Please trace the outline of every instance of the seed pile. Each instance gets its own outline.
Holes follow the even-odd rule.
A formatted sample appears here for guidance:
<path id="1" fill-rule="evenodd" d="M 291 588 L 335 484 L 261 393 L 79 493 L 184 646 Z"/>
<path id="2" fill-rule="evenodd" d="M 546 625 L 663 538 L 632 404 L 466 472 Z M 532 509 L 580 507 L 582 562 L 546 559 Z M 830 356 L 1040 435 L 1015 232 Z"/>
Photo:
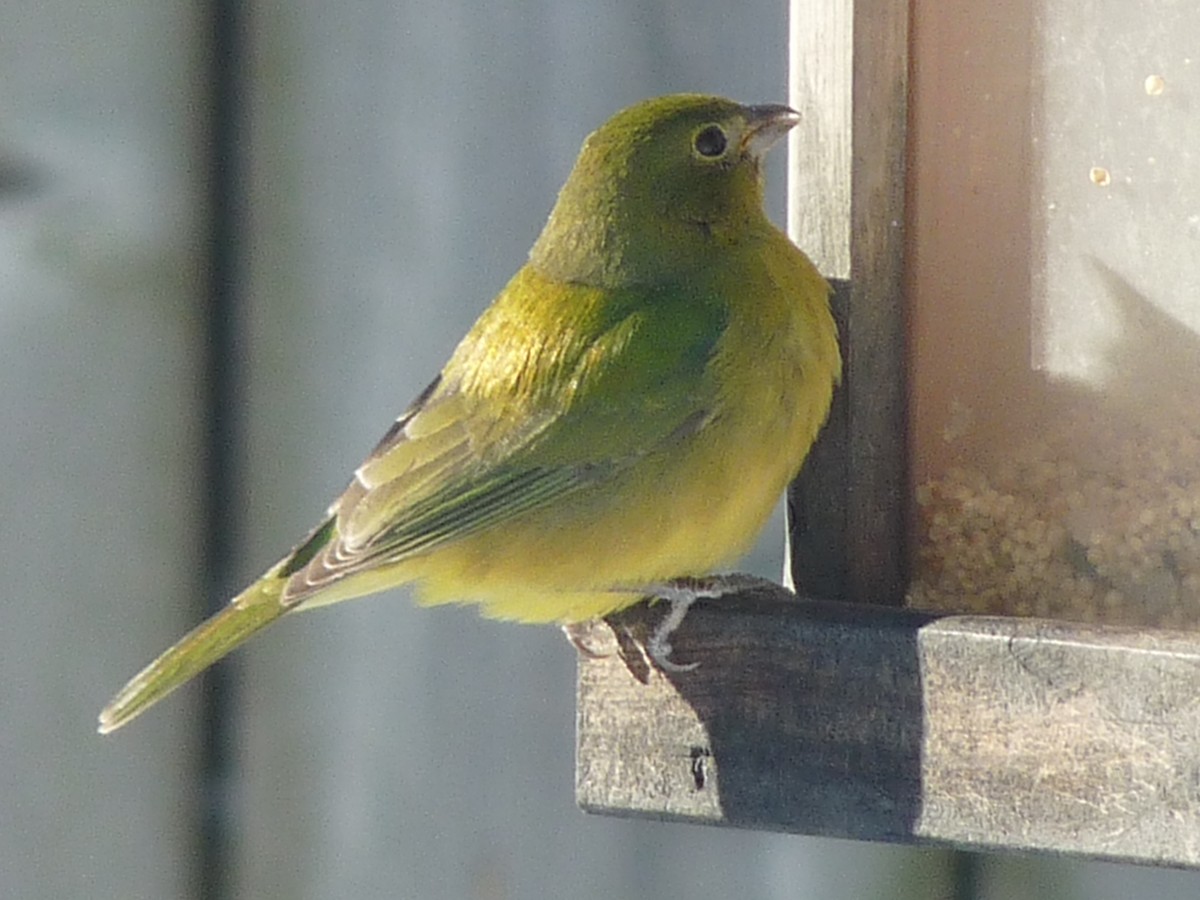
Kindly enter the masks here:
<path id="1" fill-rule="evenodd" d="M 915 578 L 908 597 L 911 606 L 929 610 L 1046 617 L 1082 621 L 1181 628 L 1200 627 L 1200 415 L 1187 409 L 1167 422 L 1077 410 L 1055 416 L 1053 423 L 991 465 L 956 467 L 917 488 L 919 527 Z"/>

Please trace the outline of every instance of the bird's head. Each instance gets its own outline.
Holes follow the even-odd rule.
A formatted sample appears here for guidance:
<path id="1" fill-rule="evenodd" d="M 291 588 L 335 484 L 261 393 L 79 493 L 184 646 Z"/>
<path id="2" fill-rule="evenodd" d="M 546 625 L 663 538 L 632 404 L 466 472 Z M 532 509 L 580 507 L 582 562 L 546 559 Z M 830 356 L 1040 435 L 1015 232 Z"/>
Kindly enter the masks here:
<path id="1" fill-rule="evenodd" d="M 755 229 L 768 224 L 762 207 L 761 160 L 767 149 L 799 121 L 798 113 L 782 105 L 744 106 L 719 97 L 685 94 L 650 99 L 620 112 L 588 137 L 545 227 L 531 253 L 531 263 L 545 274 L 557 279 L 612 287 L 666 282 L 720 254 L 721 248 L 751 237 Z"/>

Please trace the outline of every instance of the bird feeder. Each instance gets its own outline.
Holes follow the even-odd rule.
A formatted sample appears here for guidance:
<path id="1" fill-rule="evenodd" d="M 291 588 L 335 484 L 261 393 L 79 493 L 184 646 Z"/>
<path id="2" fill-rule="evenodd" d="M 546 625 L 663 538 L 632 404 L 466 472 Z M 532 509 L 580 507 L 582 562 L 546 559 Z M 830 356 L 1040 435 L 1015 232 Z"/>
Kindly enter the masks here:
<path id="1" fill-rule="evenodd" d="M 1200 801 L 1193 782 L 1200 756 L 1200 420 L 1200 47 L 1200 6 L 1040 0 L 1012 4 L 797 0 L 792 5 L 791 103 L 804 118 L 791 137 L 789 229 L 831 281 L 846 365 L 830 422 L 789 494 L 791 577 L 799 597 L 765 588 L 695 609 L 672 639 L 677 659 L 701 662 L 693 672 L 666 674 L 638 664 L 632 651 L 580 663 L 577 798 L 591 811 L 858 838 L 1200 866 Z M 614 623 L 626 635 L 649 629 L 659 613 L 638 608 Z"/>

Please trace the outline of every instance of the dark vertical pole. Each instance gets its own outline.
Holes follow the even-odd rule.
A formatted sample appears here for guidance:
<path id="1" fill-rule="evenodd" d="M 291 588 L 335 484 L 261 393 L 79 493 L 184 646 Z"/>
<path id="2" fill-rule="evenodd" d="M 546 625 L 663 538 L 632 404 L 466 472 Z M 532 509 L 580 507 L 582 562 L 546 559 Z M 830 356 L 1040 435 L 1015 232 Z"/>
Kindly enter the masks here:
<path id="1" fill-rule="evenodd" d="M 847 534 L 849 526 L 848 487 L 851 480 L 849 443 L 850 414 L 848 393 L 839 386 L 835 391 L 829 417 L 800 472 L 789 488 L 786 501 L 790 575 L 792 587 L 803 597 L 832 600 L 860 599 L 850 597 L 849 567 L 853 559 Z M 846 343 L 850 282 L 831 278 L 831 305 L 842 345 Z"/>
<path id="2" fill-rule="evenodd" d="M 829 598 L 902 606 L 907 586 L 907 323 L 903 297 L 909 5 L 885 0 L 795 0 L 791 5 L 791 104 L 802 116 L 793 136 L 788 231 L 834 285 L 844 367 L 829 424 L 788 496 L 792 580 L 801 593 Z"/>
<path id="3" fill-rule="evenodd" d="M 241 139 L 241 104 L 243 89 L 242 5 L 235 0 L 212 0 L 208 6 L 210 103 L 208 139 L 208 276 L 205 324 L 205 405 L 204 538 L 202 561 L 206 614 L 224 604 L 229 597 L 235 563 L 237 456 L 240 433 L 238 418 L 240 370 L 236 351 L 241 274 L 239 240 L 242 221 Z M 233 764 L 231 714 L 235 686 L 228 665 L 218 665 L 204 676 L 201 756 L 203 801 L 198 850 L 199 881 L 197 893 L 201 900 L 222 900 L 233 895 L 230 879 L 233 826 L 229 787 Z"/>

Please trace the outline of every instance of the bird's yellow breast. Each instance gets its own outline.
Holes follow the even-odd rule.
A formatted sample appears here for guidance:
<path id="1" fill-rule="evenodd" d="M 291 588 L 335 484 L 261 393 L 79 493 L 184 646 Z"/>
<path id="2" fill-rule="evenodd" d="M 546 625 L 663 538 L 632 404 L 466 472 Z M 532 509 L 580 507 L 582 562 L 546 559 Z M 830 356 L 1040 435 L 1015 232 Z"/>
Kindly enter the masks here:
<path id="1" fill-rule="evenodd" d="M 710 420 L 694 435 L 665 450 L 651 453 L 607 483 L 575 493 L 569 501 L 533 511 L 497 529 L 486 530 L 404 564 L 405 574 L 420 581 L 424 603 L 479 602 L 487 615 L 530 622 L 581 621 L 610 613 L 640 600 L 646 586 L 682 576 L 705 574 L 736 559 L 757 537 L 789 480 L 794 476 L 826 417 L 840 366 L 835 327 L 828 307 L 828 286 L 810 262 L 781 234 L 773 230 L 737 256 L 737 264 L 719 265 L 710 286 L 728 303 L 729 320 L 709 364 L 719 398 Z"/>

